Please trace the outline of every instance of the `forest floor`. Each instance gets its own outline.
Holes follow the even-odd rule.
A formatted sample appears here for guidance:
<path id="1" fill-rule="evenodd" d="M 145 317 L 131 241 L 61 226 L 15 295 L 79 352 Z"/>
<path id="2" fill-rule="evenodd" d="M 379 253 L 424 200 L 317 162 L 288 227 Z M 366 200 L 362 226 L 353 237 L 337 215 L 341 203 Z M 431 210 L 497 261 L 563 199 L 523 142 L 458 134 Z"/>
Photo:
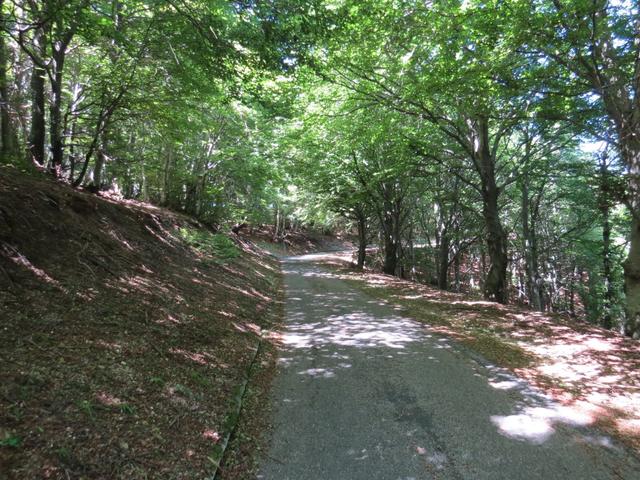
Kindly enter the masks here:
<path id="1" fill-rule="evenodd" d="M 640 453 L 640 344 L 619 334 L 565 316 L 545 314 L 485 301 L 475 300 L 461 294 L 446 292 L 424 285 L 369 271 L 361 272 L 353 271 L 351 253 L 327 255 L 321 262 L 331 268 L 343 279 L 369 294 L 401 309 L 403 313 L 430 326 L 433 331 L 454 338 L 496 365 L 510 370 L 581 416 L 587 416 L 592 424 L 612 434 L 636 452 Z"/>
<path id="2" fill-rule="evenodd" d="M 266 331 L 278 325 L 282 317 L 282 278 L 278 260 L 239 236 L 216 234 L 188 217 L 146 204 L 83 193 L 45 178 L 28 177 L 4 167 L 0 171 L 0 437 L 0 480 L 36 478 L 65 479 L 212 478 L 247 479 L 255 465 L 253 460 L 265 422 L 266 392 L 273 376 L 276 349 Z M 251 381 L 243 399 L 244 406 L 238 427 L 234 426 L 241 389 L 250 373 Z M 224 458 L 220 453 L 234 429 Z"/>

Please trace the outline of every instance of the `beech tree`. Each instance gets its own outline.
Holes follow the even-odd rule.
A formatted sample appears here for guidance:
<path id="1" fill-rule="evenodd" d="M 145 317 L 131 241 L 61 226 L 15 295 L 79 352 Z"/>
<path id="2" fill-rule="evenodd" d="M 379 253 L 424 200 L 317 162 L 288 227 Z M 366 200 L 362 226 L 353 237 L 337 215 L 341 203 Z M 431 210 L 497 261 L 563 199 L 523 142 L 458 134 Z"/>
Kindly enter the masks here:
<path id="1" fill-rule="evenodd" d="M 588 121 L 578 125 L 582 129 L 614 145 L 626 169 L 627 191 L 618 199 L 625 203 L 631 212 L 630 249 L 624 265 L 625 275 L 626 309 L 625 333 L 635 337 L 640 336 L 640 77 L 640 45 L 638 41 L 639 15 L 637 6 L 630 2 L 610 2 L 606 0 L 568 2 L 554 0 L 518 4 L 521 8 L 514 17 L 516 28 L 521 30 L 523 42 L 538 58 L 537 62 L 548 63 L 548 95 L 581 96 L 595 105 L 610 121 L 597 124 L 604 129 L 595 131 Z"/>
<path id="2" fill-rule="evenodd" d="M 515 302 L 533 309 L 581 315 L 610 329 L 623 325 L 627 334 L 637 336 L 640 311 L 640 278 L 638 98 L 638 11 L 631 3 L 578 0 L 419 2 L 408 0 L 274 1 L 175 0 L 3 0 L 0 46 L 0 156 L 3 162 L 47 171 L 76 188 L 147 201 L 185 212 L 215 226 L 248 222 L 274 223 L 274 238 L 283 239 L 289 227 L 349 228 L 358 238 L 357 265 L 502 302 Z M 582 152 L 581 143 L 605 142 L 607 158 Z"/>

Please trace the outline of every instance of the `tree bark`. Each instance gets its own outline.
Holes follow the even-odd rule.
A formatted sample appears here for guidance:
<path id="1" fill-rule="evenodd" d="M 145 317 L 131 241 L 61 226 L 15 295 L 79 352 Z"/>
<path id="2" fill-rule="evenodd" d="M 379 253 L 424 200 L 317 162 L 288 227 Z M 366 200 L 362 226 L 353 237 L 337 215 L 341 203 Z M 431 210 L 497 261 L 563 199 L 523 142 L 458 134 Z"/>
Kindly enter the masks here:
<path id="1" fill-rule="evenodd" d="M 449 267 L 450 263 L 449 261 L 450 239 L 448 231 L 445 227 L 440 234 L 440 242 L 438 250 L 438 258 L 439 262 L 438 273 L 438 288 L 444 290 L 448 290 L 449 286 Z"/>
<path id="2" fill-rule="evenodd" d="M 50 106 L 50 134 L 52 158 L 51 161 L 51 172 L 57 177 L 61 175 L 62 167 L 64 156 L 64 144 L 62 114 L 62 100 L 63 78 L 64 65 L 66 57 L 67 49 L 75 33 L 75 25 L 72 25 L 65 33 L 63 38 L 53 42 L 52 49 L 51 89 L 52 99 Z"/>
<path id="3" fill-rule="evenodd" d="M 391 275 L 397 275 L 397 271 L 399 256 L 401 225 L 401 208 L 402 200 L 398 199 L 387 199 L 382 202 L 383 211 L 380 215 L 383 237 L 384 256 L 383 273 Z M 393 187 L 383 187 L 383 195 L 392 195 Z"/>
<path id="4" fill-rule="evenodd" d="M 486 299 L 504 303 L 508 302 L 507 268 L 508 261 L 507 254 L 507 237 L 500 220 L 499 201 L 500 190 L 496 184 L 495 160 L 490 150 L 489 141 L 489 127 L 487 118 L 480 116 L 467 122 L 471 133 L 471 144 L 473 148 L 473 160 L 481 179 L 481 190 L 483 205 L 482 210 L 486 233 L 486 244 L 490 262 L 489 270 L 484 285 L 484 295 Z"/>
<path id="5" fill-rule="evenodd" d="M 41 167 L 45 165 L 46 158 L 45 155 L 45 139 L 46 135 L 45 112 L 45 70 L 34 63 L 30 84 L 32 97 L 31 106 L 31 127 L 29 135 L 28 147 L 29 155 L 33 162 Z"/>
<path id="6" fill-rule="evenodd" d="M 600 160 L 600 197 L 599 206 L 602 217 L 602 234 L 603 246 L 602 255 L 604 288 L 603 315 L 601 321 L 601 325 L 605 328 L 610 330 L 613 326 L 613 320 L 611 311 L 614 295 L 613 286 L 611 254 L 611 233 L 610 210 L 609 175 L 606 154 Z"/>
<path id="7" fill-rule="evenodd" d="M 384 232 L 384 254 L 383 273 L 391 275 L 395 275 L 397 266 L 397 244 L 394 239 L 392 234 Z"/>
<path id="8" fill-rule="evenodd" d="M 362 212 L 358 212 L 357 215 L 358 242 L 358 248 L 357 269 L 361 270 L 364 268 L 366 257 L 367 235 L 367 221 L 366 217 Z"/>
<path id="9" fill-rule="evenodd" d="M 15 134 L 13 130 L 10 117 L 7 72 L 8 67 L 7 50 L 4 32 L 0 32 L 0 145 L 0 162 L 9 163 L 15 154 Z M 4 25 L 3 4 L 3 0 L 0 0 L 0 15 L 2 15 L 2 22 Z"/>
<path id="10" fill-rule="evenodd" d="M 624 263 L 625 284 L 626 306 L 626 316 L 624 328 L 625 334 L 634 338 L 640 338 L 640 222 L 636 215 L 632 221 L 631 242 L 629 254 Z"/>
<path id="11" fill-rule="evenodd" d="M 640 117 L 640 104 L 634 110 L 627 110 L 628 115 L 620 115 L 621 107 L 628 107 L 629 99 L 614 99 L 606 96 L 605 103 L 611 110 L 610 114 L 614 119 L 617 129 L 620 154 L 628 170 L 628 198 L 627 205 L 632 215 L 632 225 L 630 235 L 630 248 L 628 256 L 623 265 L 624 269 L 626 306 L 626 316 L 624 324 L 624 330 L 625 334 L 634 338 L 640 338 Z M 614 107 L 619 109 L 613 111 Z"/>
<path id="12" fill-rule="evenodd" d="M 170 143 L 167 147 L 163 169 L 163 178 L 160 202 L 162 206 L 167 206 L 169 202 L 170 176 L 170 172 L 172 163 L 173 155 L 173 147 Z"/>
<path id="13" fill-rule="evenodd" d="M 60 177 L 64 153 L 62 123 L 62 68 L 64 61 L 64 53 L 56 52 L 53 57 L 55 64 L 54 74 L 51 83 L 50 125 L 50 131 L 51 151 L 52 155 L 51 160 L 50 171 L 55 177 Z"/>
<path id="14" fill-rule="evenodd" d="M 96 155 L 93 174 L 93 178 L 91 186 L 91 190 L 95 192 L 99 192 L 101 188 L 102 184 L 102 174 L 104 167 L 106 156 L 103 143 L 96 149 Z"/>
<path id="15" fill-rule="evenodd" d="M 525 284 L 527 297 L 531 308 L 537 311 L 542 311 L 543 309 L 540 287 L 540 275 L 538 269 L 538 255 L 537 240 L 534 217 L 536 208 L 531 213 L 531 202 L 529 190 L 529 180 L 526 174 L 524 174 L 521 186 L 522 193 L 521 216 L 523 236 L 523 253 L 525 261 Z"/>

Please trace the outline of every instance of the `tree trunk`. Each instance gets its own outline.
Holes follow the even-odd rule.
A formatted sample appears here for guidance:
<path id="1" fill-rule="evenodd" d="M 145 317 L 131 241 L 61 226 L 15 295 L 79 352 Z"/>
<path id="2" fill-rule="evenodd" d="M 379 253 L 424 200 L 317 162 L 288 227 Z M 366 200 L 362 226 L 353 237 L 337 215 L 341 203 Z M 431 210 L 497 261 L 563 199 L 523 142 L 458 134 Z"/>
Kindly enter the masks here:
<path id="1" fill-rule="evenodd" d="M 149 202 L 150 200 L 148 181 L 148 177 L 146 171 L 145 165 L 145 161 L 143 159 L 141 163 L 142 187 L 141 185 L 142 202 Z"/>
<path id="2" fill-rule="evenodd" d="M 105 169 L 105 165 L 108 158 L 107 154 L 109 141 L 107 124 L 105 123 L 102 127 L 100 135 L 100 141 L 99 146 L 96 152 L 96 158 L 92 186 L 94 191 L 99 192 L 104 182 L 103 177 L 103 173 Z"/>
<path id="3" fill-rule="evenodd" d="M 395 275 L 397 266 L 397 244 L 391 233 L 384 232 L 384 256 L 383 273 L 391 275 Z"/>
<path id="4" fill-rule="evenodd" d="M 106 156 L 104 148 L 104 144 L 101 144 L 96 151 L 95 163 L 94 167 L 92 184 L 91 185 L 91 190 L 95 192 L 99 192 L 101 188 L 102 184 L 102 174 L 104 167 Z"/>
<path id="5" fill-rule="evenodd" d="M 448 276 L 449 278 L 449 267 L 450 263 L 449 261 L 450 239 L 447 229 L 445 227 L 440 234 L 440 240 L 438 258 L 439 262 L 438 273 L 438 288 L 444 290 L 448 290 L 449 286 Z"/>
<path id="6" fill-rule="evenodd" d="M 163 171 L 163 181 L 161 193 L 161 197 L 160 202 L 162 206 L 167 206 L 169 202 L 170 176 L 170 172 L 172 163 L 173 153 L 173 147 L 170 143 L 165 154 L 165 159 Z"/>
<path id="7" fill-rule="evenodd" d="M 603 248 L 602 252 L 603 272 L 603 279 L 605 288 L 603 302 L 603 315 L 601 321 L 602 328 L 611 329 L 613 326 L 613 320 L 611 311 L 614 294 L 613 289 L 611 255 L 611 231 L 610 214 L 609 175 L 607 163 L 607 156 L 604 154 L 600 160 L 600 197 L 599 206 L 602 217 L 602 232 Z"/>
<path id="8" fill-rule="evenodd" d="M 279 205 L 276 205 L 275 220 L 275 224 L 273 240 L 277 242 L 280 234 L 279 230 L 280 226 L 280 210 Z"/>
<path id="9" fill-rule="evenodd" d="M 400 216 L 398 200 L 385 200 L 382 205 L 383 211 L 379 216 L 381 223 L 383 238 L 384 255 L 383 272 L 390 275 L 397 275 L 400 234 Z"/>
<path id="10" fill-rule="evenodd" d="M 605 88 L 597 77 L 589 77 L 595 88 L 602 96 L 606 110 L 616 127 L 620 155 L 628 170 L 628 185 L 629 197 L 627 203 L 632 215 L 632 226 L 630 234 L 630 248 L 628 256 L 623 265 L 624 269 L 626 306 L 626 316 L 624 326 L 625 334 L 634 338 L 640 338 L 640 107 L 637 102 L 637 98 L 631 98 L 627 95 L 627 91 L 621 83 L 619 78 L 610 79 Z"/>
<path id="11" fill-rule="evenodd" d="M 358 213 L 357 223 L 358 233 L 358 248 L 357 269 L 361 270 L 364 268 L 366 257 L 367 235 L 366 215 Z"/>
<path id="12" fill-rule="evenodd" d="M 604 309 L 602 321 L 602 326 L 607 329 L 611 329 L 613 326 L 613 320 L 611 311 L 613 300 L 613 285 L 612 276 L 611 253 L 611 228 L 609 216 L 609 208 L 607 206 L 603 208 L 603 276 L 605 285 L 604 300 Z"/>
<path id="13" fill-rule="evenodd" d="M 534 208 L 534 212 L 531 212 L 531 208 L 529 192 L 529 181 L 525 174 L 521 187 L 522 191 L 522 209 L 523 251 L 525 262 L 525 282 L 526 292 L 529 302 L 531 308 L 537 311 L 542 311 L 543 309 L 540 287 L 540 275 L 538 269 L 538 256 L 537 239 L 535 229 L 535 219 L 537 208 Z"/>
<path id="14" fill-rule="evenodd" d="M 4 32 L 0 32 L 0 145 L 0 162 L 7 163 L 13 160 L 15 153 L 15 137 L 10 118 L 7 72 L 8 67 L 7 54 L 7 49 Z M 4 24 L 3 5 L 3 0 L 0 0 L 0 15 L 2 15 L 2 21 Z"/>
<path id="15" fill-rule="evenodd" d="M 44 166 L 46 161 L 45 152 L 45 138 L 46 134 L 45 113 L 45 77 L 46 73 L 44 69 L 34 64 L 30 84 L 32 97 L 31 106 L 31 127 L 29 135 L 28 146 L 29 155 L 33 162 L 39 166 Z"/>
<path id="16" fill-rule="evenodd" d="M 62 77 L 66 51 L 66 46 L 63 48 L 58 46 L 58 50 L 54 50 L 53 58 L 54 64 L 53 78 L 51 82 L 51 92 L 52 98 L 50 106 L 50 130 L 51 150 L 52 156 L 50 170 L 54 176 L 59 177 L 61 173 L 64 154 L 62 115 L 62 99 L 63 77 Z"/>
<path id="17" fill-rule="evenodd" d="M 636 215 L 632 219 L 631 242 L 629 254 L 624 263 L 625 284 L 626 306 L 626 316 L 624 328 L 625 334 L 634 338 L 640 338 L 640 221 Z"/>
<path id="18" fill-rule="evenodd" d="M 628 169 L 629 193 L 630 197 L 629 206 L 632 216 L 632 226 L 630 234 L 630 248 L 628 256 L 624 263 L 626 306 L 626 316 L 624 328 L 625 334 L 634 338 L 640 338 L 640 141 L 639 132 L 633 131 L 627 128 L 622 128 L 620 138 L 622 146 L 621 151 L 622 156 Z M 636 114 L 640 115 L 639 110 Z"/>
<path id="19" fill-rule="evenodd" d="M 487 117 L 480 117 L 473 121 L 468 122 L 472 133 L 473 142 L 474 162 L 481 178 L 483 207 L 482 212 L 485 225 L 487 250 L 490 261 L 489 271 L 484 284 L 484 298 L 502 303 L 506 303 L 508 299 L 507 272 L 507 237 L 500 220 L 499 201 L 500 191 L 496 183 L 495 166 L 495 160 L 491 153 L 489 143 L 489 130 Z"/>

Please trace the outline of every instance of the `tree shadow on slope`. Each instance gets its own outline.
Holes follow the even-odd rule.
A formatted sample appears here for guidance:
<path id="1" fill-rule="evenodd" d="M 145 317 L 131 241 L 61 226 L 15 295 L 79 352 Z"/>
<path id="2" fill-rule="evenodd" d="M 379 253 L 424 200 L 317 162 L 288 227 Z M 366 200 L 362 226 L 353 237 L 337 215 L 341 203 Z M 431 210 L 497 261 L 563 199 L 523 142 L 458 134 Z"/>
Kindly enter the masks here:
<path id="1" fill-rule="evenodd" d="M 248 245 L 238 241 L 236 256 L 221 257 L 217 251 L 203 251 L 183 236 L 185 228 L 208 236 L 206 229 L 187 217 L 135 202 L 119 202 L 84 194 L 49 181 L 4 174 L 0 179 L 0 313 L 3 319 L 0 359 L 4 365 L 0 373 L 0 468 L 7 478 L 144 478 L 151 477 L 190 478 L 204 475 L 213 468 L 208 457 L 219 438 L 230 394 L 243 377 L 261 331 L 278 318 L 274 308 L 281 280 L 277 263 Z"/>

